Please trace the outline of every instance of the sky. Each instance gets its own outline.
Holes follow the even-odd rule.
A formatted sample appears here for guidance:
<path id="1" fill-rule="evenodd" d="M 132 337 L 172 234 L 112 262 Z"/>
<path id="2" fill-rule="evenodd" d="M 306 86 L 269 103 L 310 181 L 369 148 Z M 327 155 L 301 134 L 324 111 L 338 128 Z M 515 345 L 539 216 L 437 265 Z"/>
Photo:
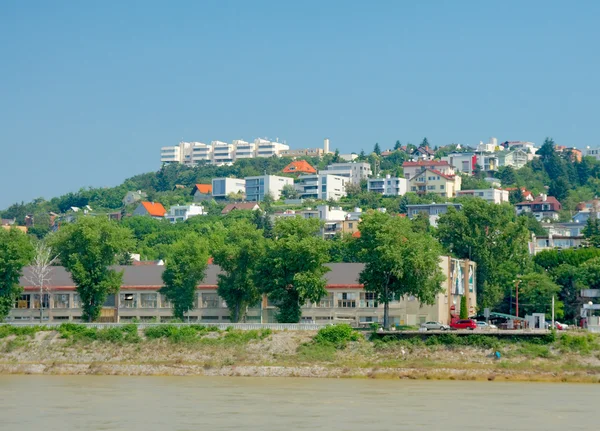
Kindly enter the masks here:
<path id="1" fill-rule="evenodd" d="M 370 151 L 377 141 L 384 150 L 397 141 L 418 143 L 426 136 L 431 145 L 461 144 L 474 145 L 493 136 L 503 140 L 526 140 L 541 144 L 550 135 L 558 144 L 579 147 L 596 146 L 599 95 L 600 1 L 470 1 L 466 0 L 290 1 L 160 1 L 108 0 L 100 2 L 2 0 L 0 10 L 0 210 L 15 202 L 56 196 L 85 187 L 115 186 L 134 175 L 159 169 L 161 147 L 184 141 L 202 141 L 265 138 L 284 140 L 293 148 L 321 146 L 326 136 L 341 153 Z"/>

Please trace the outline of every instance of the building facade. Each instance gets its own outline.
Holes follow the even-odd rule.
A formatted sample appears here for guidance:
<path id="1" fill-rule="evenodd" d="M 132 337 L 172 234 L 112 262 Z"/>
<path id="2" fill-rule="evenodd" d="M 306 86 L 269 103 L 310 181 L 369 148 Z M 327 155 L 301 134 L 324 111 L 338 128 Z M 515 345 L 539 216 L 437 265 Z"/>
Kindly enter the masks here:
<path id="1" fill-rule="evenodd" d="M 357 325 L 383 322 L 383 304 L 378 302 L 373 294 L 365 291 L 359 280 L 360 273 L 365 266 L 360 263 L 337 263 L 328 265 L 331 270 L 325 274 L 327 294 L 317 302 L 303 304 L 301 321 L 324 324 L 342 322 Z M 441 292 L 436 297 L 435 305 L 423 305 L 415 297 L 406 297 L 390 303 L 390 319 L 393 324 L 404 325 L 414 325 L 434 320 L 447 324 L 458 313 L 462 296 L 466 296 L 470 315 L 476 315 L 475 262 L 442 256 L 439 265 L 446 279 L 441 283 Z M 163 284 L 161 276 L 165 266 L 127 266 L 115 268 L 124 271 L 123 282 L 118 294 L 110 296 L 104 305 L 100 320 L 107 322 L 156 321 L 170 321 L 172 317 L 172 305 L 159 291 Z M 34 321 L 38 319 L 40 306 L 44 308 L 45 321 L 60 322 L 81 320 L 81 301 L 68 272 L 63 267 L 53 267 L 48 285 L 49 291 L 40 297 L 39 288 L 26 281 L 31 269 L 26 268 L 20 282 L 25 291 L 17 300 L 7 319 L 11 321 Z M 209 265 L 203 282 L 196 289 L 194 308 L 188 313 L 190 322 L 216 323 L 229 322 L 229 311 L 225 302 L 217 293 L 217 276 L 220 271 L 217 265 Z M 249 309 L 246 318 L 246 322 L 275 322 L 276 307 L 264 296 L 261 301 Z"/>
<path id="2" fill-rule="evenodd" d="M 263 201 L 266 195 L 269 194 L 275 200 L 279 200 L 281 197 L 281 193 L 285 185 L 289 185 L 293 186 L 294 182 L 292 178 L 269 175 L 262 175 L 264 176 L 245 177 L 245 189 L 246 199 L 249 201 L 254 201 L 258 202 Z"/>
<path id="3" fill-rule="evenodd" d="M 435 194 L 444 197 L 455 197 L 457 191 L 461 189 L 461 177 L 457 175 L 446 175 L 439 171 L 431 169 L 427 169 L 415 175 L 408 181 L 409 187 L 409 191 L 422 195 L 425 194 Z"/>
<path id="4" fill-rule="evenodd" d="M 314 175 L 302 175 L 298 177 L 294 185 L 299 194 L 301 199 L 309 199 L 332 200 L 337 201 L 342 197 L 346 196 L 346 184 L 350 181 L 348 177 L 346 177 L 335 175 L 320 174 Z"/>
<path id="5" fill-rule="evenodd" d="M 335 163 L 328 165 L 326 169 L 319 171 L 319 174 L 332 175 L 344 177 L 348 178 L 352 184 L 360 184 L 361 180 L 369 178 L 372 174 L 370 163 L 360 162 L 354 162 L 352 163 Z"/>
<path id="6" fill-rule="evenodd" d="M 549 220 L 559 220 L 559 212 L 561 211 L 562 207 L 559 201 L 554 197 L 543 194 L 530 201 L 521 202 L 515 205 L 517 215 L 524 213 L 531 213 L 538 221 Z"/>
<path id="7" fill-rule="evenodd" d="M 446 161 L 424 160 L 420 160 L 415 162 L 404 162 L 402 166 L 404 173 L 404 177 L 408 180 L 427 169 L 433 169 L 442 173 L 445 175 L 454 175 L 455 171 L 453 167 Z"/>
<path id="8" fill-rule="evenodd" d="M 195 204 L 190 204 L 188 205 L 175 205 L 170 207 L 165 217 L 169 222 L 174 223 L 188 220 L 191 217 L 195 216 L 206 215 L 203 207 L 199 205 Z"/>
<path id="9" fill-rule="evenodd" d="M 509 202 L 509 192 L 505 190 L 493 188 L 488 189 L 461 190 L 456 192 L 456 197 L 475 197 L 480 198 L 490 203 L 499 204 Z"/>
<path id="10" fill-rule="evenodd" d="M 407 216 L 411 219 L 422 213 L 423 213 L 429 217 L 429 221 L 432 226 L 437 227 L 437 221 L 440 215 L 447 213 L 449 207 L 454 207 L 458 211 L 462 210 L 462 204 L 456 203 L 445 203 L 417 204 L 407 205 Z"/>
<path id="11" fill-rule="evenodd" d="M 231 178 L 216 178 L 212 180 L 212 196 L 217 199 L 222 199 L 227 198 L 228 195 L 231 194 L 245 193 L 246 185 L 245 179 Z"/>
<path id="12" fill-rule="evenodd" d="M 390 196 L 402 196 L 407 193 L 408 189 L 408 181 L 406 178 L 392 177 L 388 174 L 385 178 L 372 178 L 368 180 L 368 191 Z"/>

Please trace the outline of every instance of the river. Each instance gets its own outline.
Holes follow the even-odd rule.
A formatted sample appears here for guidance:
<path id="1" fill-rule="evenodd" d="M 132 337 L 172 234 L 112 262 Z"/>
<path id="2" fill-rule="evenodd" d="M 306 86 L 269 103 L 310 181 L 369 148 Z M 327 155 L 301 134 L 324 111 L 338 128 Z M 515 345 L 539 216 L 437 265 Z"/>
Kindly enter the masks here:
<path id="1" fill-rule="evenodd" d="M 319 430 L 369 431 L 382 430 L 432 430 L 455 431 L 478 430 L 568 431 L 597 429 L 597 406 L 599 386 L 589 384 L 563 384 L 390 380 L 254 378 L 64 376 L 0 376 L 0 429 L 9 431 L 134 430 L 210 430 L 264 430 L 268 431 Z"/>

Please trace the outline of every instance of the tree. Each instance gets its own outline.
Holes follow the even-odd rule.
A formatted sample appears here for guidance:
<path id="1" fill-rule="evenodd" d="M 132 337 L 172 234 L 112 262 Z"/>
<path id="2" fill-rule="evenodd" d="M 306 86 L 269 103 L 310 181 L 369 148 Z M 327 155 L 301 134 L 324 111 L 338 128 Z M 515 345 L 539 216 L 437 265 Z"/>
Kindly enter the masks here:
<path id="1" fill-rule="evenodd" d="M 71 274 L 81 300 L 82 312 L 82 319 L 86 321 L 95 321 L 100 315 L 101 309 L 109 294 L 116 294 L 121 286 L 123 273 L 110 268 L 115 262 L 118 255 L 129 250 L 133 243 L 130 230 L 102 217 L 81 217 L 76 223 L 64 225 L 51 239 L 50 244 L 56 251 L 62 264 Z"/>
<path id="2" fill-rule="evenodd" d="M 361 149 L 360 154 L 359 152 L 358 160 L 360 160 L 361 161 L 366 159 L 366 155 L 364 151 L 364 150 Z"/>
<path id="3" fill-rule="evenodd" d="M 230 320 L 235 323 L 240 321 L 245 315 L 247 308 L 256 304 L 260 299 L 260 293 L 255 282 L 255 276 L 256 266 L 264 254 L 265 244 L 265 239 L 261 231 L 248 221 L 240 220 L 228 227 L 223 243 L 213 253 L 214 263 L 219 265 L 223 273 L 218 275 L 218 295 L 225 300 L 230 311 Z"/>
<path id="4" fill-rule="evenodd" d="M 438 243 L 433 237 L 414 232 L 410 222 L 407 218 L 391 217 L 386 214 L 376 212 L 365 215 L 359 225 L 361 235 L 358 241 L 361 252 L 360 257 L 365 266 L 360 275 L 360 280 L 366 291 L 375 293 L 377 301 L 384 304 L 384 327 L 389 328 L 389 303 L 393 300 L 398 300 L 407 295 L 415 296 L 421 302 L 425 304 L 433 304 L 438 293 L 442 291 L 442 282 L 444 278 L 439 265 L 440 254 L 441 250 Z"/>
<path id="5" fill-rule="evenodd" d="M 19 279 L 22 274 L 22 270 L 25 265 L 29 264 L 34 255 L 33 247 L 29 238 L 19 230 L 13 228 L 8 230 L 0 229 L 0 320 L 4 320 L 8 315 L 22 289 L 19 285 Z"/>
<path id="6" fill-rule="evenodd" d="M 459 315 L 460 319 L 468 319 L 469 317 L 467 301 L 467 297 L 465 295 L 461 296 L 460 310 L 460 314 Z"/>
<path id="7" fill-rule="evenodd" d="M 512 206 L 516 204 L 524 201 L 525 199 L 523 192 L 521 188 L 517 187 L 515 190 L 511 190 L 509 193 L 509 202 Z"/>
<path id="8" fill-rule="evenodd" d="M 559 177 L 551 181 L 549 190 L 549 194 L 554 197 L 562 203 L 567 198 L 570 186 L 566 178 L 564 177 Z"/>
<path id="9" fill-rule="evenodd" d="M 374 147 L 374 148 L 373 152 L 377 155 L 379 156 L 381 154 L 381 150 L 379 145 L 377 142 Z"/>
<path id="10" fill-rule="evenodd" d="M 550 316 L 552 309 L 552 298 L 556 297 L 555 306 L 555 317 L 561 320 L 564 315 L 562 301 L 557 300 L 560 292 L 560 287 L 550 279 L 547 274 L 533 273 L 534 272 L 521 276 L 519 286 L 519 311 L 524 315 L 535 313 L 545 313 Z"/>
<path id="11" fill-rule="evenodd" d="M 425 137 L 424 137 L 421 143 L 421 147 L 429 147 L 430 144 L 429 143 L 427 138 Z"/>
<path id="12" fill-rule="evenodd" d="M 500 181 L 503 187 L 514 185 L 516 182 L 516 176 L 514 168 L 511 166 L 501 166 L 496 173 L 496 176 Z"/>
<path id="13" fill-rule="evenodd" d="M 39 289 L 40 307 L 40 323 L 43 321 L 44 295 L 50 295 L 49 283 L 51 278 L 52 266 L 57 260 L 58 256 L 54 255 L 51 247 L 48 246 L 42 242 L 38 242 L 35 247 L 33 262 L 31 264 L 29 274 L 26 278 L 29 283 Z"/>
<path id="14" fill-rule="evenodd" d="M 588 243 L 591 247 L 600 248 L 600 224 L 596 213 L 592 212 L 590 215 L 582 232 Z"/>
<path id="15" fill-rule="evenodd" d="M 255 276 L 256 283 L 278 309 L 277 320 L 283 323 L 298 323 L 301 316 L 301 306 L 308 301 L 317 302 L 326 295 L 324 274 L 330 270 L 324 264 L 329 261 L 328 244 L 322 238 L 315 236 L 318 220 L 312 219 L 302 219 L 298 217 L 278 221 L 275 227 L 275 239 L 267 241 L 264 257 L 259 260 Z"/>
<path id="16" fill-rule="evenodd" d="M 424 212 L 420 212 L 417 216 L 412 219 L 411 222 L 412 226 L 411 227 L 414 232 L 421 233 L 430 233 L 431 229 L 431 226 L 428 214 Z"/>
<path id="17" fill-rule="evenodd" d="M 398 140 L 397 140 L 394 146 L 394 150 L 396 150 L 396 151 L 401 149 L 401 142 Z"/>
<path id="18" fill-rule="evenodd" d="M 198 285 L 204 279 L 205 273 L 208 263 L 208 245 L 205 240 L 194 234 L 189 234 L 172 245 L 166 261 L 166 266 L 162 276 L 164 286 L 160 290 L 173 305 L 173 316 L 183 321 L 185 313 L 193 309 Z"/>
<path id="19" fill-rule="evenodd" d="M 342 162 L 342 158 L 341 160 L 339 149 L 336 148 L 334 155 L 332 159 L 332 163 L 338 163 Z"/>
<path id="20" fill-rule="evenodd" d="M 547 235 L 547 231 L 543 227 L 542 223 L 538 220 L 535 217 L 531 212 L 522 213 L 519 217 L 523 217 L 526 221 L 526 226 L 529 231 L 537 236 L 542 236 Z"/>
<path id="21" fill-rule="evenodd" d="M 452 207 L 438 219 L 437 236 L 444 247 L 457 257 L 471 259 L 476 262 L 477 298 L 480 307 L 495 307 L 501 305 L 510 290 L 515 274 L 524 274 L 530 266 L 528 243 L 530 236 L 525 218 L 517 218 L 513 207 L 507 204 L 491 204 L 479 199 L 464 200 L 461 212 Z"/>
<path id="22" fill-rule="evenodd" d="M 283 188 L 281 194 L 284 199 L 297 199 L 300 197 L 299 193 L 294 186 L 290 184 L 287 184 L 283 186 Z"/>

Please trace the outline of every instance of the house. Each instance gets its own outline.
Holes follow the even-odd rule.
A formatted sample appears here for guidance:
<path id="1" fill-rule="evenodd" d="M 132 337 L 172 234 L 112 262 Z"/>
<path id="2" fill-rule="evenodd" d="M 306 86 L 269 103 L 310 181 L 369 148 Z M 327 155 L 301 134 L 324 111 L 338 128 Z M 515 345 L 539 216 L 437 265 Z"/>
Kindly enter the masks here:
<path id="1" fill-rule="evenodd" d="M 433 160 L 433 159 L 435 155 L 435 151 L 431 149 L 427 146 L 421 146 L 419 147 L 413 151 L 412 156 L 417 159 L 428 160 Z"/>
<path id="2" fill-rule="evenodd" d="M 156 219 L 161 219 L 165 217 L 166 211 L 162 204 L 153 202 L 142 201 L 138 206 L 132 213 L 133 216 L 149 216 Z"/>
<path id="3" fill-rule="evenodd" d="M 483 171 L 488 172 L 495 171 L 498 169 L 499 161 L 497 154 L 484 152 L 464 152 L 462 153 L 452 153 L 442 158 L 443 161 L 446 161 L 459 172 L 470 175 L 474 174 L 477 166 L 479 166 Z"/>
<path id="4" fill-rule="evenodd" d="M 125 196 L 122 200 L 124 206 L 129 205 L 147 198 L 147 194 L 146 193 L 139 190 L 137 191 L 128 191 Z"/>
<path id="5" fill-rule="evenodd" d="M 216 178 L 212 180 L 212 194 L 213 198 L 218 199 L 223 199 L 227 198 L 231 194 L 245 194 L 246 182 L 244 179 L 232 178 Z"/>
<path id="6" fill-rule="evenodd" d="M 510 166 L 515 169 L 519 169 L 526 165 L 529 160 L 528 153 L 522 149 L 517 148 L 512 150 L 506 151 L 497 152 L 498 164 L 499 167 L 506 166 Z"/>
<path id="7" fill-rule="evenodd" d="M 530 191 L 523 187 L 520 188 L 523 198 L 528 201 L 532 201 L 534 200 L 534 196 L 533 195 Z M 504 188 L 504 190 L 509 192 L 509 196 L 510 194 L 510 193 L 517 190 L 517 188 L 515 187 L 511 187 L 507 188 Z"/>
<path id="8" fill-rule="evenodd" d="M 246 199 L 253 201 L 263 201 L 266 195 L 270 195 L 275 200 L 280 200 L 284 186 L 288 185 L 293 186 L 295 181 L 291 178 L 272 175 L 265 175 L 261 176 L 245 177 L 245 191 Z"/>
<path id="9" fill-rule="evenodd" d="M 576 148 L 557 145 L 556 147 L 555 145 L 555 151 L 564 155 L 569 161 L 574 162 L 581 162 L 582 156 L 582 151 Z"/>
<path id="10" fill-rule="evenodd" d="M 434 161 L 421 160 L 414 162 L 404 162 L 402 165 L 404 173 L 404 177 L 409 180 L 426 169 L 434 169 L 446 175 L 454 175 L 455 173 L 454 168 L 446 161 Z"/>
<path id="11" fill-rule="evenodd" d="M 181 221 L 185 221 L 194 216 L 206 215 L 207 214 L 202 206 L 195 204 L 190 204 L 188 205 L 175 205 L 170 207 L 165 217 L 169 222 L 174 223 Z"/>
<path id="12" fill-rule="evenodd" d="M 212 194 L 213 186 L 210 184 L 195 184 L 192 189 L 191 194 L 196 202 L 200 201 L 211 200 L 212 198 Z"/>
<path id="13" fill-rule="evenodd" d="M 531 201 L 524 201 L 516 204 L 515 206 L 517 215 L 525 213 L 531 213 L 538 221 L 547 220 L 558 220 L 562 206 L 558 200 L 554 197 L 542 194 Z"/>
<path id="14" fill-rule="evenodd" d="M 429 221 L 432 226 L 437 227 L 437 221 L 440 215 L 447 213 L 449 207 L 454 207 L 458 211 L 462 210 L 462 204 L 456 203 L 449 203 L 448 202 L 444 203 L 418 204 L 407 205 L 407 215 L 411 220 L 419 214 L 424 213 L 429 217 Z"/>
<path id="15" fill-rule="evenodd" d="M 505 190 L 493 188 L 488 189 L 461 190 L 456 192 L 456 197 L 477 197 L 485 200 L 489 203 L 500 204 L 505 202 L 509 202 L 509 192 Z"/>
<path id="16" fill-rule="evenodd" d="M 373 192 L 389 196 L 402 196 L 407 193 L 408 187 L 408 181 L 406 178 L 392 177 L 391 175 L 387 174 L 385 178 L 372 178 L 368 180 L 367 187 L 369 192 Z"/>
<path id="17" fill-rule="evenodd" d="M 15 225 L 16 221 L 16 219 L 12 218 L 14 219 L 0 219 L 0 225 L 5 226 L 10 226 Z"/>
<path id="18" fill-rule="evenodd" d="M 326 293 L 319 301 L 302 303 L 301 318 L 302 323 L 317 323 L 321 324 L 345 322 L 355 326 L 381 322 L 383 318 L 384 306 L 376 300 L 375 294 L 365 291 L 359 280 L 364 263 L 331 263 L 326 265 L 330 269 L 324 276 Z M 389 314 L 391 323 L 395 325 L 415 325 L 434 320 L 447 324 L 458 314 L 462 296 L 466 297 L 469 316 L 475 315 L 476 297 L 476 265 L 473 261 L 455 259 L 448 256 L 440 256 L 439 266 L 445 277 L 432 305 L 423 304 L 414 297 L 408 296 L 389 302 Z M 165 270 L 165 265 L 141 265 L 137 266 L 115 266 L 116 270 L 123 271 L 122 282 L 118 293 L 108 297 L 103 307 L 101 320 L 110 322 L 153 321 L 172 321 L 173 306 L 159 290 L 163 284 L 162 275 Z M 47 285 L 49 293 L 44 295 L 43 302 L 49 306 L 46 314 L 51 322 L 81 321 L 81 300 L 69 273 L 62 267 L 53 267 L 52 275 Z M 194 308 L 187 313 L 189 321 L 229 325 L 230 313 L 225 302 L 217 293 L 218 275 L 222 272 L 217 265 L 209 264 L 202 282 L 198 284 L 194 293 Z M 39 289 L 30 282 L 31 268 L 26 267 L 19 283 L 24 289 L 6 320 L 13 322 L 33 321 L 39 318 Z M 276 322 L 276 309 L 264 295 L 259 304 L 248 309 L 245 322 L 265 323 Z"/>
<path id="19" fill-rule="evenodd" d="M 229 213 L 234 210 L 248 210 L 253 211 L 261 209 L 257 202 L 244 202 L 242 203 L 233 203 L 226 205 L 223 209 L 221 213 L 222 214 L 224 215 Z"/>
<path id="20" fill-rule="evenodd" d="M 298 173 L 299 174 L 316 174 L 317 170 L 313 167 L 305 160 L 296 160 L 298 161 L 293 161 L 283 169 L 282 173 L 294 174 Z"/>
<path id="21" fill-rule="evenodd" d="M 353 162 L 349 163 L 335 163 L 328 165 L 326 169 L 319 171 L 319 174 L 341 176 L 349 178 L 352 184 L 360 184 L 361 180 L 370 178 L 368 177 L 372 175 L 371 167 L 369 163 L 363 162 Z"/>
<path id="22" fill-rule="evenodd" d="M 599 213 L 588 208 L 586 208 L 576 213 L 572 218 L 573 222 L 581 224 L 586 224 L 589 218 L 592 217 L 592 214 L 595 214 L 596 218 L 600 218 L 600 213 Z"/>
<path id="23" fill-rule="evenodd" d="M 336 201 L 345 196 L 346 196 L 346 186 L 350 181 L 348 177 L 346 177 L 335 175 L 329 175 L 320 173 L 315 175 L 305 175 L 299 176 L 294 185 L 299 194 L 301 199 L 309 199 L 332 200 Z"/>
<path id="24" fill-rule="evenodd" d="M 518 149 L 523 150 L 528 156 L 529 161 L 533 160 L 537 156 L 535 156 L 538 149 L 534 143 L 526 141 L 507 141 L 501 144 L 505 148 L 510 151 Z"/>
<path id="25" fill-rule="evenodd" d="M 461 189 L 461 177 L 457 175 L 447 175 L 437 170 L 428 168 L 414 176 L 409 181 L 409 191 L 419 194 L 436 194 L 443 197 L 455 197 L 457 191 Z"/>

